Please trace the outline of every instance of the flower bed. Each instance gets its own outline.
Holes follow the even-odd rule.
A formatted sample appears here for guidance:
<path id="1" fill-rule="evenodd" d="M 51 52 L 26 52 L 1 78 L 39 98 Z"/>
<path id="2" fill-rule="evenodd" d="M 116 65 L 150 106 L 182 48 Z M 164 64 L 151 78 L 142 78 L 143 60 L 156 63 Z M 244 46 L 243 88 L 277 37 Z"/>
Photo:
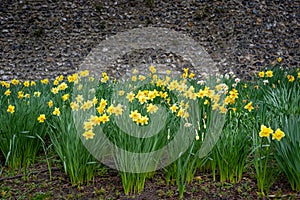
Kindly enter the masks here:
<path id="1" fill-rule="evenodd" d="M 0 148 L 5 158 L 3 169 L 7 170 L 12 174 L 22 168 L 26 175 L 26 169 L 35 163 L 37 155 L 44 155 L 50 171 L 51 161 L 48 156 L 49 147 L 53 147 L 54 152 L 59 158 L 64 170 L 73 185 L 84 185 L 90 183 L 97 175 L 100 161 L 109 166 L 115 166 L 119 171 L 125 195 L 142 193 L 146 181 L 153 177 L 157 169 L 164 169 L 166 184 L 177 184 L 179 197 L 183 197 L 185 189 L 195 178 L 196 171 L 206 171 L 212 174 L 213 180 L 221 182 L 240 183 L 248 166 L 254 168 L 258 191 L 262 195 L 267 195 L 278 174 L 283 174 L 290 184 L 291 190 L 300 192 L 300 110 L 300 73 L 298 69 L 284 70 L 280 68 L 280 59 L 278 64 L 259 73 L 255 82 L 243 82 L 232 73 L 223 75 L 205 76 L 200 80 L 186 68 L 180 77 L 174 77 L 169 70 L 161 76 L 155 67 L 151 66 L 148 75 L 143 75 L 134 69 L 132 76 L 126 82 L 111 80 L 104 71 L 99 81 L 84 71 L 66 77 L 58 76 L 53 82 L 48 79 L 22 82 L 14 79 L 10 82 L 2 81 L 0 88 L 1 119 L 0 132 Z M 141 154 L 157 151 L 174 141 L 185 147 L 183 151 L 176 151 L 176 147 L 169 151 L 164 151 L 172 160 L 162 166 L 156 161 L 164 159 L 163 155 L 156 155 L 157 160 L 153 161 L 147 157 L 136 157 L 128 159 L 126 153 L 117 155 L 111 153 L 108 140 L 113 142 L 118 148 Z M 156 134 L 151 133 L 154 129 Z"/>

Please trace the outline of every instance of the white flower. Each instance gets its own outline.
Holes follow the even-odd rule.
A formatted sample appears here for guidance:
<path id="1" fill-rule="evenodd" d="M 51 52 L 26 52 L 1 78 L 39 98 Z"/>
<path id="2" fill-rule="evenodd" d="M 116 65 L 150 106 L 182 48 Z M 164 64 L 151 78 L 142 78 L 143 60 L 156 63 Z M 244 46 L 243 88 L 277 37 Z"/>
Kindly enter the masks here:
<path id="1" fill-rule="evenodd" d="M 203 80 L 201 80 L 197 82 L 197 84 L 202 85 L 206 84 L 205 83 L 205 81 Z"/>
<path id="2" fill-rule="evenodd" d="M 268 84 L 270 82 L 267 80 L 265 80 L 263 81 L 264 85 Z"/>
<path id="3" fill-rule="evenodd" d="M 222 86 L 222 87 L 225 91 L 228 90 L 228 86 L 227 85 L 223 83 Z"/>
<path id="4" fill-rule="evenodd" d="M 225 79 L 227 80 L 231 77 L 230 76 L 227 72 L 225 75 Z"/>
<path id="5" fill-rule="evenodd" d="M 184 127 L 189 127 L 193 124 L 187 122 L 187 123 L 184 124 Z"/>
<path id="6" fill-rule="evenodd" d="M 232 88 L 233 86 L 234 88 L 238 85 L 236 84 L 232 84 Z"/>
<path id="7" fill-rule="evenodd" d="M 239 83 L 240 81 L 239 77 L 238 79 L 237 77 L 235 80 L 236 83 Z"/>
<path id="8" fill-rule="evenodd" d="M 95 93 L 97 91 L 93 88 L 88 91 L 91 93 Z"/>

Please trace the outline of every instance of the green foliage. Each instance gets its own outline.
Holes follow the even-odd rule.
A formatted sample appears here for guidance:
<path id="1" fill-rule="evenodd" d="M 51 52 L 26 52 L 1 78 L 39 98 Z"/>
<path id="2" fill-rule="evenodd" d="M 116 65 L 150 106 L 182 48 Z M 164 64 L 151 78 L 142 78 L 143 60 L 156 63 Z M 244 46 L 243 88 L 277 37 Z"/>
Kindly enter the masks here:
<path id="1" fill-rule="evenodd" d="M 40 123 L 37 119 L 41 113 L 46 114 L 50 112 L 44 102 L 48 97 L 47 92 L 47 88 L 38 83 L 36 86 L 28 87 L 17 85 L 12 85 L 10 89 L 12 93 L 8 96 L 4 95 L 0 97 L 0 104 L 2 109 L 0 109 L 0 148 L 6 159 L 6 163 L 12 172 L 21 168 L 27 168 L 30 164 L 34 163 L 35 158 L 47 134 L 48 127 L 45 123 Z M 10 114 L 7 110 L 9 105 L 15 106 L 15 112 Z M 18 92 L 24 93 L 24 97 L 18 99 Z M 2 87 L 0 91 L 2 94 L 9 88 Z M 42 95 L 39 97 L 34 95 L 38 90 Z"/>
<path id="2" fill-rule="evenodd" d="M 188 70 L 185 69 L 185 80 L 177 80 L 176 87 L 170 83 L 174 80 L 154 78 L 155 69 L 150 69 L 152 75 L 140 81 L 128 81 L 125 85 L 110 81 L 105 72 L 99 85 L 91 82 L 89 78 L 83 79 L 77 74 L 67 77 L 68 82 L 63 82 L 65 77 L 57 77 L 51 84 L 27 82 L 19 83 L 15 80 L 10 84 L 2 80 L 0 88 L 0 148 L 5 158 L 5 163 L 12 172 L 23 167 L 25 173 L 28 166 L 33 163 L 38 152 L 43 149 L 50 169 L 47 153 L 49 148 L 53 147 L 73 185 L 81 185 L 90 182 L 96 174 L 98 160 L 111 156 L 110 160 L 114 166 L 118 166 L 125 194 L 142 193 L 147 178 L 154 176 L 147 169 L 157 170 L 160 166 L 149 158 L 141 155 L 158 150 L 169 144 L 178 136 L 181 145 L 190 144 L 183 152 L 169 151 L 168 155 L 177 158 L 174 162 L 164 168 L 167 184 L 177 184 L 180 198 L 183 198 L 186 185 L 191 183 L 197 170 L 212 172 L 214 180 L 219 174 L 220 182 L 234 184 L 241 180 L 247 167 L 254 166 L 258 190 L 262 195 L 266 195 L 279 174 L 284 173 L 293 190 L 300 191 L 300 132 L 300 73 L 296 70 L 282 70 L 279 64 L 260 73 L 255 82 L 242 82 L 231 75 L 219 76 L 211 83 L 209 79 L 198 83 L 196 79 L 188 78 Z M 143 103 L 136 97 L 129 103 L 125 97 L 129 92 L 146 94 L 150 91 L 157 91 L 160 95 Z M 93 135 L 85 135 L 87 130 L 83 123 L 92 121 L 90 116 L 101 117 L 105 114 L 109 120 L 93 124 L 89 130 Z M 130 115 L 135 110 L 150 119 L 144 124 L 135 122 Z M 124 105 L 122 115 L 118 116 L 109 112 L 108 107 L 119 103 Z M 149 112 L 147 107 L 150 103 L 159 107 L 156 114 Z M 105 137 L 116 146 L 115 155 L 111 153 Z M 185 108 L 194 119 L 179 114 L 179 108 Z M 268 136 L 263 134 L 262 125 L 272 130 Z M 99 109 L 101 99 L 106 103 L 101 113 Z M 279 128 L 286 135 L 278 136 L 274 135 Z M 141 137 L 150 133 L 152 129 L 158 130 L 149 137 Z M 140 154 L 135 157 L 129 156 L 126 151 Z M 83 108 L 87 101 L 92 102 L 90 108 Z M 41 114 L 45 114 L 46 120 L 37 120 Z M 94 159 L 92 150 L 101 152 Z M 120 98 L 119 90 L 124 90 L 124 99 Z M 177 105 L 175 111 L 171 109 L 171 105 Z M 82 95 L 83 100 L 79 101 L 78 95 Z M 47 136 L 52 143 L 48 146 Z M 96 147 L 88 150 L 87 145 Z M 83 89 L 81 84 L 90 86 Z M 225 127 L 220 125 L 225 119 Z M 182 87 L 182 91 L 173 88 Z M 220 83 L 217 89 L 215 82 Z M 143 172 L 137 172 L 142 168 Z"/>
<path id="3" fill-rule="evenodd" d="M 91 154 L 85 147 L 82 142 L 83 138 L 79 135 L 83 130 L 78 130 L 75 124 L 80 122 L 74 121 L 73 116 L 71 110 L 65 105 L 61 107 L 61 112 L 60 116 L 54 116 L 52 120 L 50 135 L 51 142 L 54 146 L 54 150 L 59 156 L 64 168 L 65 173 L 70 177 L 70 180 L 73 185 L 80 185 L 85 184 L 92 180 L 93 180 L 97 166 L 97 162 Z"/>

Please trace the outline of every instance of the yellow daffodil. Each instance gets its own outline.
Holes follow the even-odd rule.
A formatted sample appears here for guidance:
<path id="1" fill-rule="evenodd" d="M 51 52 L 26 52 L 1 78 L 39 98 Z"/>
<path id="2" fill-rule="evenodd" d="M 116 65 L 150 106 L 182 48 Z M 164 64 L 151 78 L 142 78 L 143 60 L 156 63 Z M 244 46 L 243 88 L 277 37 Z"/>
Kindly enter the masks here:
<path id="1" fill-rule="evenodd" d="M 225 114 L 227 113 L 228 109 L 223 105 L 219 107 L 220 113 Z"/>
<path id="2" fill-rule="evenodd" d="M 92 131 L 93 130 L 89 130 L 85 132 L 84 131 L 83 136 L 84 136 L 86 140 L 91 139 L 93 139 L 95 135 Z"/>
<path id="3" fill-rule="evenodd" d="M 64 94 L 62 97 L 63 102 L 64 101 L 67 101 L 69 99 L 70 95 L 68 94 Z"/>
<path id="4" fill-rule="evenodd" d="M 100 101 L 100 102 L 99 106 L 102 107 L 104 107 L 105 108 L 107 104 L 107 101 L 106 100 L 102 98 Z"/>
<path id="5" fill-rule="evenodd" d="M 48 102 L 48 106 L 50 109 L 53 105 L 53 101 L 51 100 L 49 101 Z"/>
<path id="6" fill-rule="evenodd" d="M 79 104 L 76 102 L 72 102 L 71 101 L 70 106 L 73 111 L 78 111 L 79 107 Z"/>
<path id="7" fill-rule="evenodd" d="M 46 85 L 47 83 L 48 85 L 49 81 L 46 77 L 46 79 L 44 79 L 40 81 L 41 83 Z"/>
<path id="8" fill-rule="evenodd" d="M 92 129 L 93 128 L 93 124 L 89 121 L 85 122 L 84 123 L 84 129 L 87 131 Z"/>
<path id="9" fill-rule="evenodd" d="M 119 92 L 119 96 L 123 96 L 125 93 L 125 91 L 121 90 Z"/>
<path id="10" fill-rule="evenodd" d="M 53 85 L 57 86 L 59 83 L 60 82 L 56 79 L 55 81 L 54 79 Z"/>
<path id="11" fill-rule="evenodd" d="M 170 108 L 172 113 L 176 112 L 178 108 L 176 105 L 177 104 L 173 104 Z"/>
<path id="12" fill-rule="evenodd" d="M 21 99 L 24 97 L 24 92 L 23 91 L 19 91 L 18 94 L 18 98 Z"/>
<path id="13" fill-rule="evenodd" d="M 275 132 L 275 133 L 272 134 L 272 140 L 277 139 L 275 140 L 280 141 L 284 136 L 285 138 L 285 133 L 278 128 Z"/>
<path id="14" fill-rule="evenodd" d="M 137 119 L 136 123 L 141 125 L 145 125 L 148 124 L 148 120 L 149 120 L 147 116 L 141 116 L 141 117 Z"/>
<path id="15" fill-rule="evenodd" d="M 132 118 L 133 121 L 137 121 L 140 117 L 141 119 L 141 114 L 136 110 L 133 111 L 132 110 L 129 116 L 131 118 Z"/>
<path id="16" fill-rule="evenodd" d="M 137 74 L 138 72 L 137 68 L 136 70 L 135 68 L 133 71 L 133 74 Z"/>
<path id="17" fill-rule="evenodd" d="M 287 75 L 288 81 L 290 82 L 294 82 L 295 78 L 293 75 Z"/>
<path id="18" fill-rule="evenodd" d="M 76 100 L 79 104 L 80 103 L 83 101 L 83 96 L 81 95 L 77 95 Z"/>
<path id="19" fill-rule="evenodd" d="M 100 121 L 100 117 L 92 115 L 91 115 L 89 119 L 89 122 L 92 123 L 93 126 L 100 125 L 101 119 Z"/>
<path id="20" fill-rule="evenodd" d="M 262 78 L 265 76 L 265 72 L 263 71 L 262 71 L 258 73 L 258 75 L 261 79 Z"/>
<path id="21" fill-rule="evenodd" d="M 51 114 L 58 116 L 60 115 L 60 111 L 59 108 L 55 107 L 53 113 Z"/>
<path id="22" fill-rule="evenodd" d="M 37 119 L 40 123 L 43 123 L 46 119 L 45 114 L 41 114 Z"/>
<path id="23" fill-rule="evenodd" d="M 273 77 L 273 71 L 269 70 L 268 71 L 267 70 L 265 74 L 266 76 L 267 77 Z"/>
<path id="24" fill-rule="evenodd" d="M 58 85 L 58 89 L 61 91 L 67 89 L 68 87 L 68 85 L 64 82 L 62 82 L 62 83 Z"/>
<path id="25" fill-rule="evenodd" d="M 172 91 L 172 90 L 176 90 L 177 89 L 179 84 L 178 84 L 177 80 L 174 80 L 169 84 L 168 89 Z"/>
<path id="26" fill-rule="evenodd" d="M 11 105 L 9 105 L 7 111 L 8 112 L 12 114 L 15 112 L 15 106 Z"/>
<path id="27" fill-rule="evenodd" d="M 106 115 L 106 114 L 102 114 L 104 115 L 100 116 L 100 122 L 105 123 L 109 121 L 109 116 Z"/>
<path id="28" fill-rule="evenodd" d="M 137 77 L 135 75 L 131 77 L 131 80 L 135 82 L 137 79 Z"/>
<path id="29" fill-rule="evenodd" d="M 11 92 L 10 89 L 8 89 L 3 93 L 7 96 L 10 96 Z"/>
<path id="30" fill-rule="evenodd" d="M 93 105 L 93 102 L 89 100 L 85 102 L 84 102 L 81 107 L 81 109 L 85 111 L 86 110 L 90 109 Z"/>
<path id="31" fill-rule="evenodd" d="M 98 101 L 98 100 L 95 96 L 92 101 L 94 105 L 96 105 Z"/>
<path id="32" fill-rule="evenodd" d="M 139 75 L 138 79 L 141 81 L 143 81 L 147 78 L 145 76 L 141 75 Z"/>
<path id="33" fill-rule="evenodd" d="M 102 77 L 101 80 L 102 83 L 106 83 L 109 79 L 109 76 L 106 75 Z"/>
<path id="34" fill-rule="evenodd" d="M 89 71 L 87 70 L 83 70 L 85 71 L 80 71 L 79 73 L 81 77 L 87 77 L 89 75 Z"/>
<path id="35" fill-rule="evenodd" d="M 252 102 L 249 102 L 248 104 L 243 107 L 246 109 L 250 112 L 255 108 L 252 106 Z"/>
<path id="36" fill-rule="evenodd" d="M 149 68 L 150 72 L 152 73 L 156 73 L 156 68 L 155 67 L 151 65 Z"/>
<path id="37" fill-rule="evenodd" d="M 190 73 L 189 76 L 190 79 L 192 79 L 196 76 L 195 75 L 194 73 Z"/>
<path id="38" fill-rule="evenodd" d="M 40 97 L 41 93 L 42 92 L 37 91 L 35 93 L 34 91 L 34 96 L 39 97 Z"/>
<path id="39" fill-rule="evenodd" d="M 156 105 L 150 104 L 147 106 L 147 112 L 152 114 L 156 112 L 157 112 L 158 108 Z"/>
<path id="40" fill-rule="evenodd" d="M 126 97 L 130 103 L 131 102 L 132 102 L 135 97 L 135 94 L 133 92 L 129 92 Z"/>
<path id="41" fill-rule="evenodd" d="M 265 126 L 266 125 L 261 125 L 261 131 L 259 132 L 259 136 L 262 137 L 269 137 L 270 135 L 271 133 L 272 135 L 273 131 L 272 129 Z"/>
<path id="42" fill-rule="evenodd" d="M 111 105 L 107 108 L 107 112 L 110 114 L 113 114 L 115 111 L 115 107 L 112 105 Z"/>
<path id="43" fill-rule="evenodd" d="M 115 111 L 114 109 L 115 113 L 113 113 L 117 116 L 121 115 L 123 111 L 123 108 L 121 104 L 119 104 L 115 107 Z"/>
<path id="44" fill-rule="evenodd" d="M 59 91 L 60 90 L 56 87 L 53 87 L 51 90 L 51 91 L 53 94 L 57 94 Z"/>
<path id="45" fill-rule="evenodd" d="M 35 81 L 31 81 L 30 84 L 30 86 L 35 86 L 36 84 L 36 82 Z"/>
<path id="46" fill-rule="evenodd" d="M 16 79 L 14 79 L 10 82 L 14 85 L 16 85 L 20 84 L 20 81 Z"/>

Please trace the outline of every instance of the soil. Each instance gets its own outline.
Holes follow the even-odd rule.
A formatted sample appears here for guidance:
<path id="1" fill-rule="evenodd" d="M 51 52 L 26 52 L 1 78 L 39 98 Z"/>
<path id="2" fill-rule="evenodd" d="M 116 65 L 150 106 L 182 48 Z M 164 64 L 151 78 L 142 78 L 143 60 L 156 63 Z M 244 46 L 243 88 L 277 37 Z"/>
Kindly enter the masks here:
<path id="1" fill-rule="evenodd" d="M 41 161 L 29 168 L 25 177 L 23 173 L 13 175 L 9 175 L 8 170 L 4 168 L 0 180 L 0 195 L 1 199 L 125 199 L 179 199 L 179 193 L 173 179 L 170 185 L 166 185 L 165 175 L 163 171 L 157 171 L 153 177 L 146 180 L 144 191 L 140 194 L 129 195 L 125 195 L 123 191 L 121 177 L 117 171 L 101 166 L 98 171 L 93 181 L 85 185 L 73 187 L 59 162 L 52 166 L 50 172 L 45 162 Z M 268 196 L 266 198 L 259 195 L 253 170 L 250 168 L 244 175 L 241 181 L 235 184 L 224 182 L 218 182 L 218 176 L 216 181 L 213 180 L 213 175 L 209 172 L 197 172 L 192 183 L 186 186 L 186 190 L 183 199 L 296 199 L 300 198 L 300 193 L 293 193 L 286 179 L 279 175 L 276 181 L 271 188 Z"/>

